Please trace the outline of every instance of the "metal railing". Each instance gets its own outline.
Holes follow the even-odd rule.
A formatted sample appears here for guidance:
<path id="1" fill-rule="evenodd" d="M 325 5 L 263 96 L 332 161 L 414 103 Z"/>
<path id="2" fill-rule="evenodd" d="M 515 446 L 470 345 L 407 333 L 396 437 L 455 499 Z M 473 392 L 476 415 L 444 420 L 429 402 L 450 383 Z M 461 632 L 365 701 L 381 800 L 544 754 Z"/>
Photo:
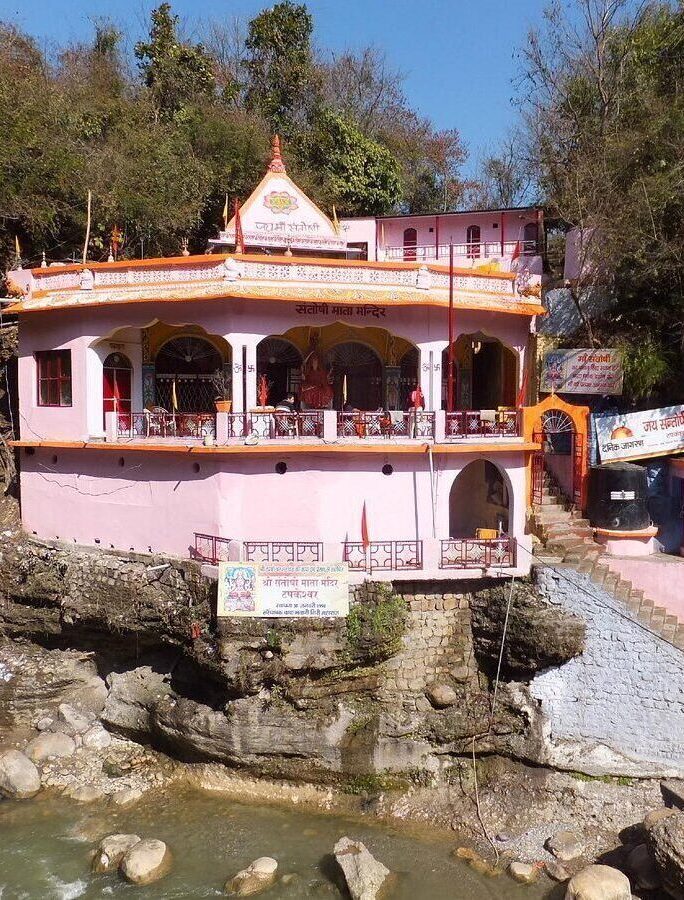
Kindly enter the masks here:
<path id="1" fill-rule="evenodd" d="M 541 251 L 540 242 L 533 241 L 504 241 L 502 254 L 502 246 L 500 241 L 464 243 L 454 244 L 454 255 L 461 258 L 476 259 L 499 258 L 512 256 L 519 245 L 519 254 L 526 256 L 539 255 Z M 386 260 L 423 261 L 449 261 L 449 244 L 430 244 L 413 246 L 389 246 L 379 250 Z"/>
<path id="2" fill-rule="evenodd" d="M 322 410 L 295 412 L 274 410 L 261 412 L 237 413 L 230 414 L 231 418 L 230 435 L 236 437 L 255 435 L 261 438 L 271 440 L 304 438 L 308 437 L 322 439 L 324 418 Z"/>
<path id="3" fill-rule="evenodd" d="M 226 562 L 229 561 L 229 551 L 230 539 L 222 538 L 217 536 L 199 533 L 194 533 L 194 557 L 201 560 L 215 565 L 222 561 Z"/>
<path id="4" fill-rule="evenodd" d="M 350 570 L 358 570 L 370 572 L 377 570 L 390 570 L 394 571 L 411 570 L 421 570 L 423 566 L 423 542 L 419 540 L 401 541 L 390 540 L 386 541 L 372 541 L 367 546 L 360 542 L 344 541 L 343 546 L 343 561 L 348 563 Z"/>
<path id="5" fill-rule="evenodd" d="M 368 412 L 364 411 L 348 412 L 339 412 L 337 416 L 337 436 L 343 438 L 349 437 L 356 438 L 378 438 L 393 439 L 397 438 L 418 439 L 433 439 L 435 432 L 435 416 L 433 412 L 417 411 L 412 411 L 406 412 L 399 411 L 379 412 Z"/>
<path id="6" fill-rule="evenodd" d="M 293 563 L 303 564 L 323 562 L 323 543 L 312 541 L 292 541 L 288 542 L 272 541 L 254 541 L 250 542 L 243 542 L 243 555 L 246 562 Z"/>
<path id="7" fill-rule="evenodd" d="M 175 413 L 148 411 L 137 413 L 117 413 L 117 436 L 133 438 L 193 438 L 201 440 L 208 436 L 212 438 L 216 437 L 216 421 L 215 414 Z"/>
<path id="8" fill-rule="evenodd" d="M 516 437 L 521 435 L 521 418 L 518 410 L 494 410 L 488 411 L 458 410 L 446 414 L 445 427 L 445 436 L 447 440 L 456 438 L 479 437 Z"/>
<path id="9" fill-rule="evenodd" d="M 441 541 L 440 568 L 445 569 L 480 568 L 505 568 L 516 567 L 516 542 L 515 538 L 505 536 L 500 538 L 486 539 L 449 539 Z"/>

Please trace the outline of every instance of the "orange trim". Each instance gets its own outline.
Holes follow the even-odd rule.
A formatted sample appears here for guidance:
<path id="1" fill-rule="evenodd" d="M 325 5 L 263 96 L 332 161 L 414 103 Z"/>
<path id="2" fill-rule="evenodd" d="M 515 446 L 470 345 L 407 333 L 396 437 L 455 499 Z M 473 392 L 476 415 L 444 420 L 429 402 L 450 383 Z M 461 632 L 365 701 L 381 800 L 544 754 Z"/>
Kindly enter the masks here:
<path id="1" fill-rule="evenodd" d="M 289 266 L 296 265 L 316 265 L 334 267 L 362 267 L 381 270 L 418 270 L 425 264 L 413 261 L 370 261 L 362 260 L 290 256 L 276 254 L 270 255 L 242 253 L 206 254 L 183 257 L 167 257 L 138 260 L 121 260 L 114 262 L 90 262 L 86 264 L 75 264 L 27 270 L 37 279 L 64 273 L 80 272 L 85 269 L 105 271 L 125 269 L 144 269 L 207 264 L 211 260 L 221 261 L 232 258 L 240 260 Z M 477 269 L 465 268 L 454 268 L 454 274 L 458 275 L 515 281 L 516 273 L 478 273 Z M 427 265 L 428 270 L 440 273 L 449 272 L 448 267 L 434 263 Z"/>
<path id="2" fill-rule="evenodd" d="M 447 454 L 484 454 L 494 452 L 530 452 L 540 449 L 540 445 L 534 442 L 512 443 L 434 444 L 355 444 L 283 444 L 249 446 L 242 444 L 208 447 L 203 445 L 155 444 L 116 442 L 89 442 L 16 440 L 9 443 L 14 447 L 77 449 L 115 451 L 145 451 L 200 455 L 231 455 L 235 454 L 256 455 L 276 455 L 285 456 L 304 453 L 324 454 L 354 453 L 389 454 L 425 454 L 430 446 L 433 452 Z"/>
<path id="3" fill-rule="evenodd" d="M 612 538 L 624 539 L 647 538 L 654 537 L 658 532 L 658 527 L 654 526 L 650 526 L 643 529 L 639 529 L 631 531 L 620 531 L 598 527 L 594 527 L 594 532 L 601 535 Z"/>

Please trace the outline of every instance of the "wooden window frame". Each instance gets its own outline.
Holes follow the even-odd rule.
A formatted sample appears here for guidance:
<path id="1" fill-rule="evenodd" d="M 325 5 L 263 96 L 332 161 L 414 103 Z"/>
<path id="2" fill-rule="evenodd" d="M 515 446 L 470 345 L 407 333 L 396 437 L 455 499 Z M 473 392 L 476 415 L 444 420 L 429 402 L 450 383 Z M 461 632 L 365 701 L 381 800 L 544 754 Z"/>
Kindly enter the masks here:
<path id="1" fill-rule="evenodd" d="M 73 406 L 71 350 L 49 350 L 35 352 L 36 367 L 37 403 L 38 407 L 57 408 L 66 408 Z M 56 384 L 56 402 L 47 402 L 44 398 L 50 399 L 53 395 L 53 389 Z"/>

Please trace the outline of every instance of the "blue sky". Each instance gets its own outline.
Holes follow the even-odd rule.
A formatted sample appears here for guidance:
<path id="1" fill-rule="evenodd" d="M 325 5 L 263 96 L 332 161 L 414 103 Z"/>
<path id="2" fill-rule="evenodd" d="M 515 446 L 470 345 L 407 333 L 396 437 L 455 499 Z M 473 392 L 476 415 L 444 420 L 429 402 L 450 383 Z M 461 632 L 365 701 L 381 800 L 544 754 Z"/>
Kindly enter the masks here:
<path id="1" fill-rule="evenodd" d="M 515 55 L 531 25 L 539 21 L 545 0 L 352 0 L 309 0 L 308 6 L 314 16 L 316 44 L 336 50 L 372 44 L 383 49 L 392 65 L 406 74 L 405 92 L 416 109 L 432 118 L 438 127 L 459 129 L 471 154 L 470 169 L 482 151 L 494 145 L 516 116 L 511 103 L 516 88 L 512 81 L 519 67 Z M 92 17 L 105 16 L 127 27 L 136 38 L 144 33 L 151 8 L 158 4 L 137 0 L 0 0 L 0 19 L 11 20 L 46 43 L 76 41 L 90 34 Z M 249 17 L 270 4 L 259 0 L 225 0 L 210 4 L 187 0 L 171 0 L 174 9 L 190 27 L 202 17 Z"/>

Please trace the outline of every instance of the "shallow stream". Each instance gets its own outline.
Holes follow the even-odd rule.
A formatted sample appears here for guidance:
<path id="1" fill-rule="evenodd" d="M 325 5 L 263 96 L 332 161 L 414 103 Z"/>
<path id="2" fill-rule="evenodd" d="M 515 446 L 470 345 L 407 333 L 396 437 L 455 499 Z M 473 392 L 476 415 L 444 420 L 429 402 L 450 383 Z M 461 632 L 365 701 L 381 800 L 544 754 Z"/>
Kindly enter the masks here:
<path id="1" fill-rule="evenodd" d="M 277 885 L 262 896 L 267 900 L 298 900 L 302 898 L 338 898 L 342 896 L 333 885 L 336 867 L 329 854 L 338 837 L 345 835 L 362 840 L 375 856 L 399 876 L 391 900 L 542 900 L 560 895 L 541 886 L 521 887 L 504 875 L 494 879 L 482 877 L 450 855 L 457 842 L 447 836 L 431 836 L 335 816 L 311 814 L 279 808 L 239 804 L 219 796 L 186 789 L 176 789 L 144 800 L 130 810 L 94 805 L 85 806 L 59 799 L 40 797 L 24 803 L 0 802 L 0 899 L 5 900 L 64 900 L 80 897 L 200 898 L 222 896 L 224 882 L 258 856 L 268 855 L 278 859 L 280 874 L 296 873 L 296 879 L 287 886 Z M 165 840 L 173 851 L 174 863 L 171 874 L 156 884 L 141 888 L 125 884 L 117 875 L 92 876 L 89 872 L 89 858 L 99 838 L 113 832 L 129 832 Z"/>

